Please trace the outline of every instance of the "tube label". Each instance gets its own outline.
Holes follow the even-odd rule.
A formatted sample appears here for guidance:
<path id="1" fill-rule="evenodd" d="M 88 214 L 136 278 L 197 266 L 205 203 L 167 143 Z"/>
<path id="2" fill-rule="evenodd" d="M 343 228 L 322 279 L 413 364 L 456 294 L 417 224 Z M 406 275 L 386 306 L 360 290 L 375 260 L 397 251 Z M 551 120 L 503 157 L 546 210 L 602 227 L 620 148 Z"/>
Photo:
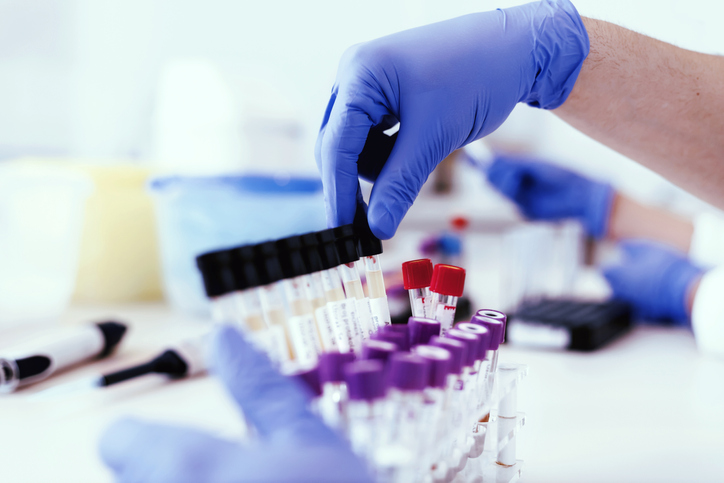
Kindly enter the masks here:
<path id="1" fill-rule="evenodd" d="M 391 325 L 391 318 L 388 303 L 386 295 L 385 297 L 375 298 L 369 299 L 371 308 L 373 329 L 376 331 L 381 329 L 384 325 Z"/>
<path id="2" fill-rule="evenodd" d="M 370 299 L 366 297 L 362 299 L 356 299 L 356 307 L 359 323 L 359 329 L 362 340 L 366 340 L 376 331 L 374 323 Z"/>
<path id="3" fill-rule="evenodd" d="M 322 348 L 326 351 L 337 350 L 338 346 L 334 328 L 332 322 L 328 308 L 325 306 L 316 308 L 315 313 L 315 317 L 321 340 Z"/>
<path id="4" fill-rule="evenodd" d="M 447 331 L 451 329 L 453 325 L 456 308 L 457 307 L 453 306 L 440 304 L 435 307 L 434 319 L 441 323 L 441 330 L 442 336 L 445 336 Z"/>
<path id="5" fill-rule="evenodd" d="M 348 352 L 352 349 L 353 342 L 351 339 L 351 334 L 348 330 L 349 315 L 347 309 L 346 300 L 338 300 L 340 301 L 328 302 L 327 307 L 328 313 L 330 317 L 335 337 L 336 337 L 338 349 L 341 352 Z"/>
<path id="6" fill-rule="evenodd" d="M 342 308 L 343 319 L 349 342 L 350 350 L 357 353 L 361 348 L 362 337 L 356 304 L 356 299 L 346 299 L 341 301 L 343 309 Z"/>
<path id="7" fill-rule="evenodd" d="M 318 354 L 320 350 L 313 314 L 306 314 L 290 317 L 287 322 L 289 329 L 290 338 L 292 343 L 296 361 L 302 365 L 310 365 L 316 363 Z"/>

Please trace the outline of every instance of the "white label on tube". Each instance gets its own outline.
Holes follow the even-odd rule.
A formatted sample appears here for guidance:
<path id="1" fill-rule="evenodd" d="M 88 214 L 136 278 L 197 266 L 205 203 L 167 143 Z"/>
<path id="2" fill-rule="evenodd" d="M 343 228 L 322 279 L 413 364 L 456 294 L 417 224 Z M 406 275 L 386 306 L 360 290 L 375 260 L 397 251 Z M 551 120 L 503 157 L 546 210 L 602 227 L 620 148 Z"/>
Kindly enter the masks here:
<path id="1" fill-rule="evenodd" d="M 356 306 L 356 299 L 346 299 L 342 301 L 342 311 L 343 317 L 342 317 L 348 336 L 350 348 L 354 353 L 361 349 L 361 342 L 362 340 L 359 321 Z"/>
<path id="2" fill-rule="evenodd" d="M 290 336 L 292 342 L 296 360 L 299 364 L 304 365 L 315 364 L 318 352 L 317 347 L 317 339 L 313 316 L 309 314 L 294 316 L 288 319 L 288 324 Z"/>
<path id="3" fill-rule="evenodd" d="M 412 298 L 412 312 L 413 316 L 418 317 L 423 317 L 428 318 L 428 308 L 424 301 L 424 298 Z"/>
<path id="4" fill-rule="evenodd" d="M 434 317 L 441 325 L 441 330 L 442 336 L 445 336 L 447 331 L 451 329 L 453 325 L 456 307 L 447 305 L 440 304 L 436 306 Z"/>
<path id="5" fill-rule="evenodd" d="M 376 298 L 370 299 L 370 305 L 371 305 L 373 324 L 376 331 L 387 325 L 391 325 L 391 319 L 387 297 Z"/>
<path id="6" fill-rule="evenodd" d="M 279 364 L 283 364 L 289 360 L 289 352 L 285 333 L 283 327 L 278 325 L 271 325 L 267 330 L 270 332 L 268 337 L 269 341 L 270 358 Z"/>
<path id="7" fill-rule="evenodd" d="M 328 351 L 336 350 L 338 345 L 334 329 L 328 308 L 325 306 L 316 308 L 315 313 L 315 317 L 319 331 L 323 350 Z"/>
<path id="8" fill-rule="evenodd" d="M 332 323 L 335 335 L 337 339 L 338 350 L 341 352 L 349 352 L 352 347 L 351 333 L 348 331 L 349 315 L 347 311 L 347 307 L 346 300 L 338 300 L 340 301 L 328 302 L 327 307 Z"/>
<path id="9" fill-rule="evenodd" d="M 372 310 L 369 298 L 366 297 L 360 300 L 356 298 L 356 306 L 360 328 L 360 333 L 362 340 L 367 340 L 372 334 L 375 331 L 372 318 Z"/>

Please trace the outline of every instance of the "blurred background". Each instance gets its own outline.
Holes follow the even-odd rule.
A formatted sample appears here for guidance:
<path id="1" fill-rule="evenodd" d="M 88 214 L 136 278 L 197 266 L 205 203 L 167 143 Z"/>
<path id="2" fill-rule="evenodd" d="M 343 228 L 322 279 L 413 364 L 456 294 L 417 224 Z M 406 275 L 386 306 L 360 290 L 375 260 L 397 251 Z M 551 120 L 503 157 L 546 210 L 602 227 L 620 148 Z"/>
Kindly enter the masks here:
<path id="1" fill-rule="evenodd" d="M 0 163 L 6 187 L 0 195 L 0 322 L 42 318 L 60 313 L 72 296 L 79 303 L 111 303 L 159 299 L 163 292 L 175 307 L 199 315 L 206 310 L 192 256 L 206 250 L 324 228 L 323 202 L 313 155 L 317 129 L 334 80 L 338 59 L 349 45 L 401 30 L 467 13 L 524 2 L 401 0 L 342 2 L 324 0 L 259 2 L 221 0 L 0 0 Z M 577 267 L 585 257 L 585 244 L 577 226 L 524 224 L 514 208 L 486 186 L 483 175 L 463 160 L 451 159 L 437 171 L 395 239 L 387 245 L 387 268 L 396 269 L 401 261 L 424 255 L 460 262 L 470 270 L 470 296 L 478 306 L 513 307 L 527 294 L 560 294 L 573 290 Z M 711 209 L 653 173 L 580 134 L 550 114 L 520 105 L 502 128 L 489 139 L 490 146 L 532 153 L 608 181 L 633 198 L 689 215 Z M 715 24 L 724 12 L 723 4 L 709 1 L 579 0 L 575 4 L 583 15 L 605 19 L 686 48 L 717 54 L 724 43 L 724 32 Z M 529 246 L 539 247 L 527 263 L 516 263 Z M 534 273 L 550 273 L 542 287 Z"/>

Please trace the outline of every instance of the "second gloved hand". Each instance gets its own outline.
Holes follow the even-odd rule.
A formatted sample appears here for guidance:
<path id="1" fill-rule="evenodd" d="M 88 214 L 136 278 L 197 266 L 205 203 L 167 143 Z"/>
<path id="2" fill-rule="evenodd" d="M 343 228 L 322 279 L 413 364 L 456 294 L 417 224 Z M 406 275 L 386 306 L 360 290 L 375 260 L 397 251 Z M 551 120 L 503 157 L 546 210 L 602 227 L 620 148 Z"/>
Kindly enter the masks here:
<path id="1" fill-rule="evenodd" d="M 614 198 L 614 190 L 607 184 L 593 181 L 566 169 L 541 161 L 520 156 L 506 155 L 497 155 L 487 172 L 488 179 L 493 186 L 515 203 L 527 218 L 535 220 L 558 220 L 568 218 L 578 219 L 583 225 L 589 235 L 600 238 L 606 235 L 610 213 Z"/>
<path id="2" fill-rule="evenodd" d="M 640 240 L 633 240 L 620 243 L 624 258 L 618 263 L 605 268 L 603 272 L 611 287 L 615 298 L 628 302 L 633 306 L 636 317 L 641 319 L 656 320 L 668 319 L 679 325 L 686 325 L 690 314 L 688 304 L 692 289 L 703 273 L 702 269 L 693 265 L 686 256 L 673 249 L 661 244 Z"/>
<path id="3" fill-rule="evenodd" d="M 251 444 L 241 444 L 217 438 L 196 430 L 130 420 L 117 421 L 103 436 L 100 449 L 104 461 L 114 472 L 118 481 L 123 483 L 138 482 L 170 483 L 183 482 L 275 482 L 370 482 L 364 463 L 353 454 L 348 444 L 306 408 L 309 397 L 298 383 L 281 375 L 272 368 L 267 358 L 250 346 L 234 328 L 224 327 L 215 336 L 213 370 L 222 380 L 260 437 Z"/>

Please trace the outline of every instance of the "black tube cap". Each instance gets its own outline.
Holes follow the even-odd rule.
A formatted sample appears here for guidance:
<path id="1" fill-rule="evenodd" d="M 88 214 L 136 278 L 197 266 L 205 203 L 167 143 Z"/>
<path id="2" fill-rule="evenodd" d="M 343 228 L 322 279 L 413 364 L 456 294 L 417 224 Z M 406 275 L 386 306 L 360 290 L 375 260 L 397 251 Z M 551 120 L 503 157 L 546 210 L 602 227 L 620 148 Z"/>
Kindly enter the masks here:
<path id="1" fill-rule="evenodd" d="M 127 325 L 116 321 L 106 321 L 104 322 L 96 323 L 96 325 L 102 333 L 104 341 L 104 346 L 102 351 L 98 354 L 98 358 L 102 358 L 108 356 L 118 345 L 123 338 L 127 331 Z"/>
<path id="2" fill-rule="evenodd" d="M 276 282 L 285 278 L 282 269 L 279 259 L 279 253 L 275 241 L 269 241 L 255 245 L 255 251 L 257 255 L 257 268 L 259 272 L 260 280 L 262 285 L 267 285 Z"/>
<path id="3" fill-rule="evenodd" d="M 363 205 L 358 204 L 356 211 L 353 225 L 355 234 L 357 241 L 357 249 L 359 257 L 367 257 L 381 254 L 383 252 L 382 243 L 372 232 L 369 226 L 366 212 Z"/>
<path id="4" fill-rule="evenodd" d="M 346 264 L 359 260 L 359 256 L 357 252 L 357 246 L 354 229 L 352 224 L 348 224 L 332 229 L 336 239 L 335 243 L 339 257 L 341 263 Z"/>
<path id="5" fill-rule="evenodd" d="M 260 286 L 261 281 L 256 264 L 258 258 L 253 245 L 246 245 L 232 249 L 232 261 L 231 265 L 237 280 L 236 290 L 243 290 Z"/>
<path id="6" fill-rule="evenodd" d="M 301 236 L 300 237 L 302 244 L 302 256 L 309 272 L 310 273 L 318 272 L 324 269 L 324 266 L 319 251 L 319 243 L 315 233 L 309 233 Z"/>
<path id="7" fill-rule="evenodd" d="M 206 253 L 196 257 L 196 262 L 202 276 L 205 290 L 208 297 L 217 297 L 235 291 L 237 283 L 231 264 L 232 260 L 231 250 L 221 250 Z"/>
<path id="8" fill-rule="evenodd" d="M 311 273 L 307 268 L 302 255 L 302 242 L 300 236 L 292 236 L 277 241 L 277 248 L 279 252 L 279 259 L 283 273 L 285 278 L 293 278 Z"/>
<path id="9" fill-rule="evenodd" d="M 336 245 L 336 239 L 332 228 L 315 233 L 319 243 L 319 252 L 323 266 L 323 269 L 330 269 L 339 266 L 341 263 Z"/>

